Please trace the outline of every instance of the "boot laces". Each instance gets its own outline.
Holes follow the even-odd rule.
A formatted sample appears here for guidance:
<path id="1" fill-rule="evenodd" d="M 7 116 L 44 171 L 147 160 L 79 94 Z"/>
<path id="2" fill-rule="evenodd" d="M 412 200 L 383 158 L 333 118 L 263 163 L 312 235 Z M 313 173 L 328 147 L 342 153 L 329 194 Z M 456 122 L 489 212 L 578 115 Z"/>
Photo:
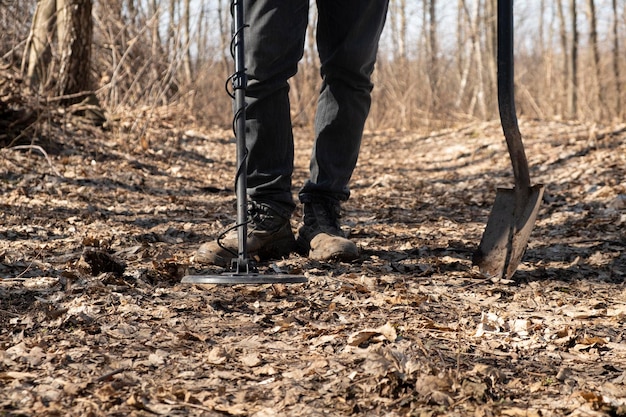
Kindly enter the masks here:
<path id="1" fill-rule="evenodd" d="M 314 221 L 317 222 L 318 227 L 323 230 L 333 231 L 340 231 L 341 229 L 340 225 L 341 211 L 339 203 L 329 202 L 317 202 L 312 204 L 312 209 L 314 216 Z"/>
<path id="2" fill-rule="evenodd" d="M 248 201 L 248 224 L 255 229 L 266 230 L 277 229 L 284 223 L 287 218 L 280 213 L 269 204 L 267 203 L 255 201 Z"/>

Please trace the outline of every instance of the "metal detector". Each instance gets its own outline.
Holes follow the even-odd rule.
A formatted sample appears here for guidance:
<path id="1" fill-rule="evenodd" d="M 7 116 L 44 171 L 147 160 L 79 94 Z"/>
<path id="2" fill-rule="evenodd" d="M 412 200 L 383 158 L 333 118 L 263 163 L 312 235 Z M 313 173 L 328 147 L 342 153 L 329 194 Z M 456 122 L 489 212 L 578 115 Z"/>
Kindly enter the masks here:
<path id="1" fill-rule="evenodd" d="M 277 274 L 260 274 L 253 259 L 248 258 L 247 249 L 247 151 L 245 133 L 245 123 L 246 107 L 245 96 L 247 85 L 244 48 L 244 33 L 245 25 L 243 0 L 233 0 L 231 5 L 234 22 L 234 32 L 231 45 L 231 50 L 234 60 L 235 71 L 229 79 L 232 83 L 233 93 L 229 93 L 235 102 L 233 126 L 236 139 L 236 155 L 237 161 L 236 184 L 237 216 L 236 225 L 238 236 L 238 250 L 237 257 L 231 260 L 231 271 L 215 275 L 187 275 L 183 277 L 181 283 L 200 284 L 263 284 L 286 283 L 307 283 L 307 278 L 301 275 Z"/>

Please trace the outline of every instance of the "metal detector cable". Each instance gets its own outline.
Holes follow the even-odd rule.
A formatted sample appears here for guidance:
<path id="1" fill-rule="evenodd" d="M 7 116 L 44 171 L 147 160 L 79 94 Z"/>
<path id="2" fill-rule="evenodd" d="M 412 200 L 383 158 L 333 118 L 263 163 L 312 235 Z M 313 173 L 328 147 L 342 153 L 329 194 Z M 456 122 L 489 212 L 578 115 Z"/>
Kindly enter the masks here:
<path id="1" fill-rule="evenodd" d="M 233 72 L 225 81 L 225 89 L 227 94 L 235 101 L 235 90 L 244 87 L 247 83 L 246 67 L 241 70 Z M 232 231 L 237 229 L 245 224 L 250 224 L 252 220 L 248 217 L 247 221 L 242 223 L 237 222 L 220 233 L 217 238 L 217 245 L 237 258 L 238 253 L 223 245 L 222 241 L 227 234 Z M 248 150 L 246 145 L 243 159 L 237 168 L 235 176 L 235 192 L 237 195 L 239 178 L 243 173 L 244 168 L 247 164 Z M 250 25 L 244 24 L 243 26 L 235 29 L 230 42 L 230 51 L 231 55 L 235 60 L 235 45 L 237 37 Z M 237 132 L 236 125 L 238 120 L 241 116 L 248 104 L 244 102 L 242 107 L 235 110 L 232 122 L 232 131 L 237 139 Z M 235 5 L 235 1 L 243 1 L 241 0 L 232 0 L 230 6 L 232 16 L 233 14 Z M 232 85 L 232 90 L 228 87 Z"/>

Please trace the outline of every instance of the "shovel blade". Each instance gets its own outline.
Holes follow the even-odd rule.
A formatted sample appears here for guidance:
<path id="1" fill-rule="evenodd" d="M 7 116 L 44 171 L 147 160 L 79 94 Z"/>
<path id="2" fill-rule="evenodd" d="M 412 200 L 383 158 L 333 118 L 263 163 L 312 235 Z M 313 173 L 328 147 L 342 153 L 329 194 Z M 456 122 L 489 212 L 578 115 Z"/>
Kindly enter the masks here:
<path id="1" fill-rule="evenodd" d="M 487 224 L 479 246 L 473 257 L 473 263 L 478 266 L 482 274 L 489 277 L 510 279 L 519 265 L 524 254 L 536 220 L 543 194 L 543 185 L 536 185 L 529 188 L 526 198 L 521 200 L 514 189 L 498 189 L 493 207 L 489 216 Z"/>

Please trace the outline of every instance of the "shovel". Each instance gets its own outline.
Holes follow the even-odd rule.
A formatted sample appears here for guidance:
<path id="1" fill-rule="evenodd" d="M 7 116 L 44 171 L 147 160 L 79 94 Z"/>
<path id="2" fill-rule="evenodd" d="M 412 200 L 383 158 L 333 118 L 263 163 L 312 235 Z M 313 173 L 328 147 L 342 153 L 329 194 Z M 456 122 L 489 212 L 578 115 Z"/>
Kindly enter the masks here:
<path id="1" fill-rule="evenodd" d="M 473 263 L 478 266 L 482 274 L 488 277 L 510 279 L 520 263 L 526 249 L 537 215 L 543 193 L 543 185 L 531 186 L 528 164 L 517 120 L 514 99 L 513 8 L 513 0 L 498 0 L 497 6 L 498 20 L 497 59 L 497 78 L 499 113 L 502 126 L 512 164 L 514 177 L 514 189 L 499 188 L 480 244 L 473 257 Z"/>

